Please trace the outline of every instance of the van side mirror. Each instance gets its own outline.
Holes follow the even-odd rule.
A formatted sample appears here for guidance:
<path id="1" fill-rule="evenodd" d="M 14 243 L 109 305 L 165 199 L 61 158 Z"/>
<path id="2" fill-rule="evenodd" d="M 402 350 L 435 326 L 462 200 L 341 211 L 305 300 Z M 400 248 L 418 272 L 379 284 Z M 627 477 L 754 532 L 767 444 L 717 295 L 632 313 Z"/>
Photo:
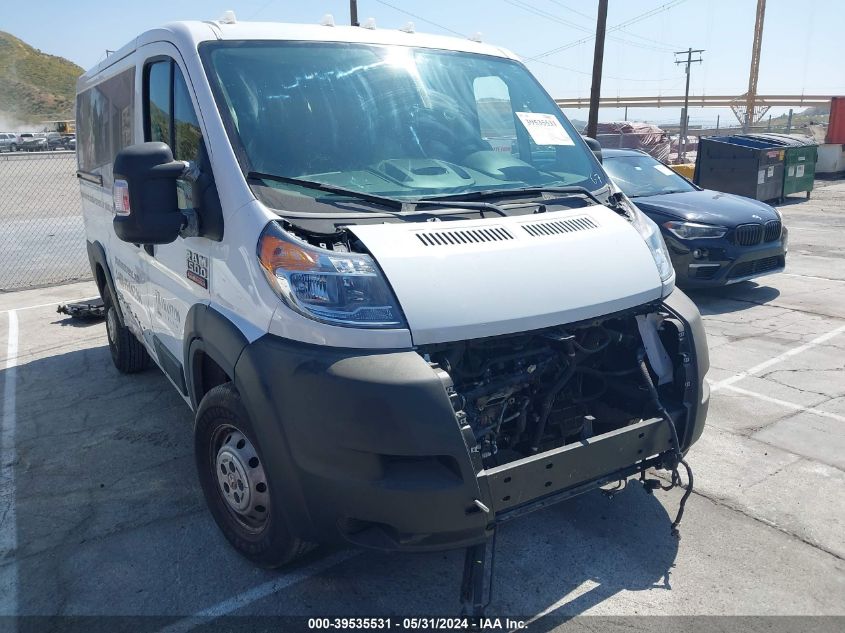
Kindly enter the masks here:
<path id="1" fill-rule="evenodd" d="M 599 163 L 603 163 L 602 152 L 602 147 L 599 141 L 591 137 L 581 135 L 583 139 L 595 156 Z"/>
<path id="2" fill-rule="evenodd" d="M 115 215 L 113 225 L 117 237 L 123 241 L 138 244 L 165 244 L 173 242 L 177 238 L 186 218 L 179 209 L 177 194 L 177 179 L 182 177 L 186 163 L 173 160 L 171 149 L 163 142 L 145 142 L 126 147 L 117 154 L 113 166 L 115 203 Z"/>

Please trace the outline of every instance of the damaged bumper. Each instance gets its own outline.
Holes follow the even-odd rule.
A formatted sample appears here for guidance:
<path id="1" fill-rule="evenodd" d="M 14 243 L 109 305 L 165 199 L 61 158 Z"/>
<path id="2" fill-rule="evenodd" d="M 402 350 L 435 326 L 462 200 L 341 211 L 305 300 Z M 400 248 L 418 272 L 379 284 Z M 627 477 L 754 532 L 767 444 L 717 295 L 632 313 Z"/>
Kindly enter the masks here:
<path id="1" fill-rule="evenodd" d="M 248 345 L 234 370 L 236 384 L 247 406 L 274 481 L 285 481 L 284 499 L 290 506 L 290 530 L 298 536 L 322 542 L 343 541 L 385 550 L 433 550 L 463 547 L 484 541 L 498 522 L 663 463 L 672 448 L 668 425 L 658 417 L 493 467 L 484 467 L 470 428 L 456 413 L 455 398 L 442 374 L 414 350 L 378 351 L 331 349 L 295 343 L 268 335 Z M 681 325 L 676 353 L 686 386 L 683 401 L 675 404 L 670 412 L 676 421 L 684 453 L 702 433 L 709 395 L 704 377 L 708 367 L 706 344 L 697 308 L 677 290 L 664 301 L 664 309 Z"/>

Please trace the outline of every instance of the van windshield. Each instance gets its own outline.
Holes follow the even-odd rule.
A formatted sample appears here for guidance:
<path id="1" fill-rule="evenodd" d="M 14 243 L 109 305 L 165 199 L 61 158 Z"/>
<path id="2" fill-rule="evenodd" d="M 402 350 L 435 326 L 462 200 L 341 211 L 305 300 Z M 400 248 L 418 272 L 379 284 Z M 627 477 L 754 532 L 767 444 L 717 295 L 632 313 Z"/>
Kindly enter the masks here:
<path id="1" fill-rule="evenodd" d="M 289 181 L 262 180 L 266 186 L 320 199 L 344 197 L 340 194 L 299 187 L 288 179 L 297 178 L 360 192 L 406 200 L 545 186 L 579 186 L 595 192 L 607 185 L 604 173 L 569 121 L 527 70 L 516 61 L 484 55 L 422 48 L 318 42 L 260 42 L 217 42 L 201 46 L 204 64 L 226 127 L 244 171 L 279 176 Z"/>

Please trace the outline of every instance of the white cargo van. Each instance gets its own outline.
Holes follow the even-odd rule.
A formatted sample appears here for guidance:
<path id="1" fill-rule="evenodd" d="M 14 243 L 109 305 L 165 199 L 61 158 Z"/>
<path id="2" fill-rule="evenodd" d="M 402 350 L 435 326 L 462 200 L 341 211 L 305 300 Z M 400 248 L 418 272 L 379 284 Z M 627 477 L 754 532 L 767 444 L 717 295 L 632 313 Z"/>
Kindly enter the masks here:
<path id="1" fill-rule="evenodd" d="M 78 162 L 90 263 L 107 308 L 108 342 L 117 370 L 136 373 L 155 362 L 195 413 L 196 468 L 212 515 L 235 549 L 262 566 L 284 565 L 314 543 L 341 541 L 387 550 L 424 550 L 479 546 L 508 518 L 654 467 L 673 471 L 702 431 L 708 403 L 706 345 L 699 312 L 674 285 L 674 274 L 659 231 L 606 177 L 599 160 L 524 65 L 502 48 L 471 41 L 399 31 L 316 25 L 223 22 L 179 22 L 143 34 L 79 79 L 77 107 Z"/>

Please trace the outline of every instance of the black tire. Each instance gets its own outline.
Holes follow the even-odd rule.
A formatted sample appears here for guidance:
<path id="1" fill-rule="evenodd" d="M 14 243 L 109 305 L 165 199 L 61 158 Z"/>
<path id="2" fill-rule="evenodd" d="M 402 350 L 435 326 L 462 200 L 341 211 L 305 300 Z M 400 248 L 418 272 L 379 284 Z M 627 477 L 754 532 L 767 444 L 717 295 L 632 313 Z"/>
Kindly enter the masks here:
<path id="1" fill-rule="evenodd" d="M 195 458 L 199 478 L 208 507 L 216 523 L 232 546 L 243 556 L 259 566 L 266 568 L 280 567 L 300 557 L 313 548 L 313 544 L 293 537 L 288 528 L 279 486 L 274 486 L 268 472 L 264 470 L 263 457 L 247 413 L 239 394 L 231 383 L 225 383 L 211 389 L 203 398 L 197 410 L 194 432 Z M 245 481 L 240 490 L 249 492 L 248 496 L 237 499 L 238 483 Z M 248 506 L 237 510 L 234 506 L 233 497 Z M 227 479 L 232 486 L 224 491 Z M 246 451 L 234 455 L 227 451 Z"/>
<path id="2" fill-rule="evenodd" d="M 127 374 L 136 373 L 147 369 L 151 364 L 151 360 L 142 343 L 125 326 L 121 325 L 114 302 L 107 287 L 103 293 L 103 298 L 106 316 L 106 325 L 109 348 L 113 362 L 119 372 Z"/>
<path id="3" fill-rule="evenodd" d="M 10 145 L 10 152 L 16 152 L 18 148 L 16 144 L 14 144 L 14 143 Z"/>

